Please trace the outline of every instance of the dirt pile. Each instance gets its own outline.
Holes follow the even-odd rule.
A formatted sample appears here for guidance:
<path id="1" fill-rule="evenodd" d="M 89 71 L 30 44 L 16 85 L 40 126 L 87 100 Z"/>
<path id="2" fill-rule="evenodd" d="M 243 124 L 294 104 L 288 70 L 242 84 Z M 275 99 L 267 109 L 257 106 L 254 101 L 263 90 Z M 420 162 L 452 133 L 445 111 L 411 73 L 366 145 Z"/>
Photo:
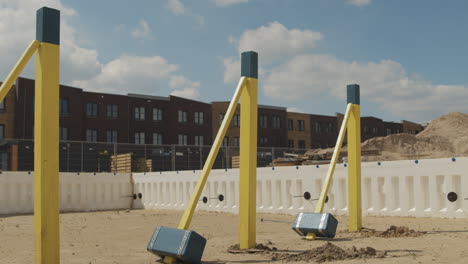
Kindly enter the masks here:
<path id="1" fill-rule="evenodd" d="M 359 233 L 364 237 L 371 237 L 373 236 L 378 237 L 388 238 L 409 237 L 418 237 L 422 235 L 426 234 L 426 232 L 416 231 L 405 226 L 395 226 L 391 225 L 387 230 L 383 231 L 376 231 L 372 229 L 364 229 Z"/>
<path id="2" fill-rule="evenodd" d="M 369 247 L 357 249 L 354 245 L 352 248 L 346 249 L 341 248 L 329 242 L 324 245 L 298 254 L 292 254 L 276 253 L 272 254 L 272 260 L 276 260 L 289 262 L 304 261 L 311 262 L 309 261 L 321 262 L 350 259 L 363 258 L 382 258 L 386 256 L 386 251 L 378 251 L 373 248 Z"/>
<path id="3" fill-rule="evenodd" d="M 260 243 L 261 244 L 257 244 L 255 248 L 249 249 L 240 249 L 240 248 L 239 244 L 231 245 L 227 250 L 228 253 L 239 254 L 246 253 L 251 254 L 258 253 L 262 253 L 275 251 L 278 249 L 275 247 L 270 247 L 266 245 L 270 245 L 273 245 L 273 243 L 271 242 L 269 242 L 265 245 Z"/>
<path id="4" fill-rule="evenodd" d="M 381 160 L 416 158 L 420 157 L 425 158 L 437 158 L 457 156 L 468 156 L 468 114 L 456 112 L 453 112 L 432 121 L 427 128 L 417 135 L 401 134 L 396 134 L 383 137 L 372 138 L 362 143 L 362 150 L 379 150 L 382 154 Z"/>

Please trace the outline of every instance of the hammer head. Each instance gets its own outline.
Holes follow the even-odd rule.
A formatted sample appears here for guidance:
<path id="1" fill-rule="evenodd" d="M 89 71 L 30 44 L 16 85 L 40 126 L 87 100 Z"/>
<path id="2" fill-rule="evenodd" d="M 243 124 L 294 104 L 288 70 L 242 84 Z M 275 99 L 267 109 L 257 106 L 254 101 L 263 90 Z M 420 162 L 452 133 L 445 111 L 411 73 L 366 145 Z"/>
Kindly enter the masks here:
<path id="1" fill-rule="evenodd" d="M 308 233 L 312 233 L 319 237 L 334 238 L 336 231 L 338 223 L 337 219 L 333 215 L 326 213 L 298 213 L 292 225 L 292 229 L 297 233 L 302 236 L 306 236 Z"/>

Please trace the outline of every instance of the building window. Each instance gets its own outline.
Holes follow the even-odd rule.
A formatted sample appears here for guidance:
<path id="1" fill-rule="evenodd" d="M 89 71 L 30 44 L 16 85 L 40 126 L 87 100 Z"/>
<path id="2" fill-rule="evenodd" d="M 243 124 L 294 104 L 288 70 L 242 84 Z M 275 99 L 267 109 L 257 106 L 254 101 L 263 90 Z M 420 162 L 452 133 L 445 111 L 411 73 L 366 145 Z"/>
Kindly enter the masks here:
<path id="1" fill-rule="evenodd" d="M 59 106 L 60 110 L 60 114 L 69 114 L 69 100 L 66 98 L 60 98 L 60 104 Z"/>
<path id="2" fill-rule="evenodd" d="M 272 128 L 277 128 L 275 129 L 281 128 L 281 118 L 278 116 L 273 116 L 272 120 L 273 122 L 272 126 L 274 127 Z"/>
<path id="3" fill-rule="evenodd" d="M 188 122 L 187 113 L 186 111 L 179 110 L 178 113 L 178 122 L 179 122 L 183 123 Z"/>
<path id="4" fill-rule="evenodd" d="M 386 134 L 387 136 L 392 134 L 391 128 L 386 128 Z"/>
<path id="5" fill-rule="evenodd" d="M 305 129 L 305 121 L 303 120 L 297 120 L 298 122 L 298 130 L 300 131 L 304 131 Z"/>
<path id="6" fill-rule="evenodd" d="M 268 116 L 266 115 L 260 115 L 259 118 L 259 124 L 260 128 L 267 128 L 268 126 Z"/>
<path id="7" fill-rule="evenodd" d="M 375 135 L 377 135 L 377 128 L 375 127 L 372 128 L 372 133 Z"/>
<path id="8" fill-rule="evenodd" d="M 86 132 L 86 141 L 89 142 L 97 142 L 97 135 L 98 137 L 97 130 L 95 129 L 87 129 Z"/>
<path id="9" fill-rule="evenodd" d="M 187 141 L 188 136 L 184 134 L 179 134 L 178 137 L 178 145 L 188 145 L 188 139 Z"/>
<path id="10" fill-rule="evenodd" d="M 135 120 L 145 120 L 145 107 L 135 107 Z"/>
<path id="11" fill-rule="evenodd" d="M 153 133 L 153 145 L 162 145 L 163 143 L 163 135 L 159 133 Z"/>
<path id="12" fill-rule="evenodd" d="M 219 124 L 221 125 L 224 119 L 225 114 L 224 113 L 220 113 L 219 116 Z"/>
<path id="13" fill-rule="evenodd" d="M 238 136 L 236 136 L 235 138 L 234 136 L 233 143 L 235 147 L 239 147 L 240 145 L 240 141 Z"/>
<path id="14" fill-rule="evenodd" d="M 288 140 L 288 148 L 293 149 L 294 147 L 294 140 Z"/>
<path id="15" fill-rule="evenodd" d="M 298 148 L 301 149 L 306 149 L 306 145 L 304 140 L 299 140 L 298 143 Z"/>
<path id="16" fill-rule="evenodd" d="M 5 99 L 1 101 L 0 104 L 0 111 L 5 111 L 6 107 L 5 109 Z"/>
<path id="17" fill-rule="evenodd" d="M 145 144 L 145 132 L 135 132 L 134 136 L 135 142 L 135 144 Z"/>
<path id="18" fill-rule="evenodd" d="M 262 136 L 261 138 L 260 136 L 260 144 L 261 146 L 265 146 L 268 145 L 269 139 L 270 138 Z"/>
<path id="19" fill-rule="evenodd" d="M 5 125 L 1 124 L 0 125 L 0 139 L 4 139 L 5 135 Z"/>
<path id="20" fill-rule="evenodd" d="M 107 130 L 106 133 L 106 142 L 109 143 L 117 143 L 118 141 L 118 134 L 117 130 Z"/>
<path id="21" fill-rule="evenodd" d="M 202 112 L 195 112 L 194 114 L 195 120 L 195 124 L 201 125 L 204 124 L 204 113 Z M 186 120 L 185 122 L 187 122 Z"/>
<path id="22" fill-rule="evenodd" d="M 96 103 L 87 103 L 86 106 L 86 115 L 89 117 L 97 117 L 98 115 L 98 104 Z"/>
<path id="23" fill-rule="evenodd" d="M 153 120 L 155 121 L 159 121 L 163 120 L 163 110 L 159 108 L 153 108 Z"/>
<path id="24" fill-rule="evenodd" d="M 195 145 L 199 146 L 203 146 L 204 144 L 204 136 L 195 136 Z"/>
<path id="25" fill-rule="evenodd" d="M 321 134 L 321 124 L 319 122 L 315 122 L 315 133 L 317 134 Z"/>
<path id="26" fill-rule="evenodd" d="M 118 118 L 118 105 L 116 104 L 108 104 L 107 107 L 106 116 L 109 118 Z"/>
<path id="27" fill-rule="evenodd" d="M 61 140 L 68 140 L 68 128 L 64 127 L 60 127 L 59 134 L 60 141 Z"/>
<path id="28" fill-rule="evenodd" d="M 240 127 L 240 116 L 239 114 L 235 114 L 234 117 L 234 126 L 236 127 Z"/>
<path id="29" fill-rule="evenodd" d="M 288 131 L 293 131 L 294 129 L 293 125 L 293 121 L 292 119 L 288 119 L 287 122 L 287 127 Z"/>
<path id="30" fill-rule="evenodd" d="M 229 146 L 229 137 L 225 136 L 222 143 L 222 146 L 225 147 Z"/>
<path id="31" fill-rule="evenodd" d="M 369 131 L 369 128 L 366 126 L 364 126 L 364 134 L 367 135 L 368 135 Z"/>

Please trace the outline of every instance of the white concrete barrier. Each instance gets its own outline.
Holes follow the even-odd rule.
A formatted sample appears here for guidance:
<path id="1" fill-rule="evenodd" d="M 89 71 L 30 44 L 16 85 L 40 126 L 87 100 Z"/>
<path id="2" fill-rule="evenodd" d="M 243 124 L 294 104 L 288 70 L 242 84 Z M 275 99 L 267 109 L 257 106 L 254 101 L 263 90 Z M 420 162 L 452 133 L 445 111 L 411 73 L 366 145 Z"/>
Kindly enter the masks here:
<path id="1" fill-rule="evenodd" d="M 363 162 L 362 167 L 362 198 L 364 215 L 434 217 L 447 217 L 456 218 L 468 216 L 468 193 L 468 158 L 460 158 L 453 162 L 449 159 L 439 159 L 421 160 L 416 164 L 414 160 L 382 162 L 379 166 L 377 162 Z M 138 173 L 133 175 L 134 185 L 132 192 L 131 174 L 97 173 L 60 173 L 60 211 L 86 211 L 107 210 L 132 208 L 154 208 L 183 210 L 187 203 L 199 177 L 201 171 L 182 171 L 180 172 L 168 172 Z M 257 168 L 257 212 L 296 214 L 301 211 L 313 211 L 316 201 L 307 201 L 300 197 L 306 191 L 310 193 L 313 199 L 318 197 L 329 165 L 308 166 L 265 168 Z M 1 172 L 0 177 L 0 214 L 33 213 L 33 173 L 23 172 Z M 214 198 L 221 194 L 226 198 L 222 203 L 215 199 L 210 199 L 207 204 L 199 202 L 198 209 L 212 211 L 238 213 L 239 169 L 213 170 L 204 189 L 202 196 Z M 338 215 L 347 214 L 347 168 L 342 164 L 338 164 L 335 173 L 325 210 Z M 447 192 L 457 192 L 459 199 L 452 203 L 447 200 Z M 142 199 L 133 200 L 132 193 L 142 193 Z"/>
<path id="2" fill-rule="evenodd" d="M 468 201 L 463 200 L 468 197 L 468 158 L 459 158 L 454 162 L 449 158 L 421 160 L 417 163 L 413 160 L 380 162 L 363 162 L 362 167 L 362 197 L 363 215 L 433 217 L 442 217 L 459 218 L 468 216 Z M 313 211 L 316 201 L 307 201 L 299 196 L 309 191 L 313 199 L 318 197 L 329 165 L 308 166 L 265 168 L 257 168 L 257 212 L 296 214 L 301 211 Z M 199 177 L 201 171 L 182 171 L 180 172 L 159 172 L 134 174 L 135 186 L 134 192 L 144 194 L 138 208 L 184 209 Z M 199 202 L 198 209 L 211 211 L 230 212 L 236 213 L 238 209 L 239 170 L 234 168 L 229 170 L 213 170 L 209 178 L 202 195 L 211 198 L 222 194 L 226 197 L 222 203 L 215 199 L 208 200 L 207 204 Z M 338 164 L 329 194 L 329 201 L 326 205 L 325 210 L 337 215 L 347 214 L 347 169 L 344 164 Z M 447 200 L 446 195 L 452 191 L 456 192 L 460 198 L 453 204 Z"/>
<path id="3" fill-rule="evenodd" d="M 128 196 L 132 194 L 130 174 L 96 173 L 60 173 L 60 208 L 62 212 L 77 211 L 89 211 L 102 210 L 123 209 L 130 208 L 133 198 L 123 196 Z M 33 212 L 33 172 L 2 172 L 0 175 L 0 214 L 20 214 Z"/>

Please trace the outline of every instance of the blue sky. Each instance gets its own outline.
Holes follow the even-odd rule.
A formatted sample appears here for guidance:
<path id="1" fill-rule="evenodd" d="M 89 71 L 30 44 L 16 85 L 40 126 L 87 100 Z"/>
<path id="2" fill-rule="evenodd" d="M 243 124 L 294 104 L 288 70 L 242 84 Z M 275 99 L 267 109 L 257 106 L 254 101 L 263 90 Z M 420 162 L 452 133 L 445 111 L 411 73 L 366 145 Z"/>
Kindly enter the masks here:
<path id="1" fill-rule="evenodd" d="M 345 109 L 346 84 L 357 83 L 361 84 L 362 114 L 377 116 L 390 121 L 409 120 L 425 122 L 452 111 L 468 112 L 468 33 L 468 2 L 461 0 L 444 1 L 432 0 L 288 0 L 144 0 L 136 1 L 106 0 L 97 1 L 85 0 L 22 0 L 14 1 L 0 0 L 0 35 L 13 37 L 0 46 L 3 59 L 0 63 L 0 74 L 4 77 L 34 35 L 34 12 L 38 7 L 47 6 L 58 8 L 62 11 L 61 82 L 88 90 L 123 94 L 138 93 L 166 96 L 172 94 L 208 102 L 230 99 L 239 77 L 239 52 L 254 49 L 259 52 L 260 75 L 259 80 L 259 103 L 287 107 L 294 111 L 332 115 Z M 33 77 L 33 70 L 30 64 L 22 76 Z"/>

